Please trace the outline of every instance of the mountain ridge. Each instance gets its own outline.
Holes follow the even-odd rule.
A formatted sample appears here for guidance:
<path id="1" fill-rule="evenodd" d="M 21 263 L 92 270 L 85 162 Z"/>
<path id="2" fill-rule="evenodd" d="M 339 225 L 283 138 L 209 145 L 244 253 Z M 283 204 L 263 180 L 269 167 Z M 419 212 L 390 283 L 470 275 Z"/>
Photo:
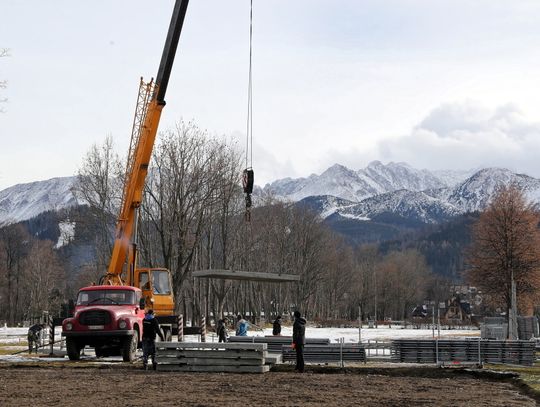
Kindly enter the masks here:
<path id="1" fill-rule="evenodd" d="M 540 180 L 525 174 L 518 174 L 503 168 L 487 168 L 465 171 L 433 171 L 416 169 L 406 163 L 401 163 L 373 161 L 365 168 L 354 171 L 340 164 L 334 164 L 319 175 L 313 174 L 305 178 L 286 178 L 273 181 L 262 188 L 256 187 L 255 202 L 258 194 L 272 195 L 281 200 L 302 203 L 314 210 L 324 219 L 330 217 L 365 221 L 375 218 L 401 218 L 426 224 L 440 223 L 460 214 L 485 209 L 499 185 L 515 183 L 524 190 L 528 199 L 534 202 L 540 202 Z M 77 176 L 53 178 L 49 180 L 15 185 L 0 191 L 0 226 L 27 220 L 47 211 L 56 211 L 76 206 L 81 204 L 73 193 Z"/>
<path id="2" fill-rule="evenodd" d="M 439 189 L 445 187 L 452 187 L 456 184 L 465 180 L 473 174 L 474 170 L 460 171 L 431 171 L 424 169 L 418 170 L 406 163 L 400 163 L 390 162 L 386 165 L 379 161 L 372 161 L 364 168 L 354 171 L 340 164 L 334 164 L 319 175 L 313 174 L 306 178 L 287 178 L 268 183 L 263 187 L 263 191 L 272 194 L 281 199 L 297 201 L 310 196 L 331 195 L 348 200 L 360 202 L 364 199 L 376 195 L 403 189 L 414 191 L 420 191 L 430 189 Z"/>

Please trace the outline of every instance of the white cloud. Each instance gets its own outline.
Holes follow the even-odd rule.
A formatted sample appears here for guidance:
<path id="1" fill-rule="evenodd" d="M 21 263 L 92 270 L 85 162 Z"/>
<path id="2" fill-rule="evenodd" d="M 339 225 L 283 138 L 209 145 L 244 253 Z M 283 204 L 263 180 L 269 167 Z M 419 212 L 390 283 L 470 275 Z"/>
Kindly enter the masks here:
<path id="1" fill-rule="evenodd" d="M 407 135 L 398 139 L 384 140 L 379 143 L 379 151 L 383 160 L 405 161 L 414 166 L 432 169 L 466 169 L 487 166 L 505 167 L 515 171 L 524 172 L 534 176 L 540 176 L 540 168 L 537 163 L 537 158 L 540 147 L 540 123 L 529 121 L 516 106 L 509 104 L 490 109 L 479 104 L 468 101 L 461 103 L 448 103 L 436 108 Z"/>
<path id="2" fill-rule="evenodd" d="M 478 166 L 488 164 L 535 170 L 540 100 L 539 47 L 540 1 L 505 2 L 456 0 L 448 1 L 371 1 L 337 0 L 330 8 L 324 0 L 275 0 L 254 4 L 254 140 L 254 166 L 259 184 L 283 177 L 306 176 L 339 162 L 351 168 L 362 168 L 371 160 L 409 161 L 411 165 L 430 167 Z M 109 133 L 127 150 L 138 81 L 141 74 L 148 80 L 157 70 L 173 1 L 130 0 L 79 2 L 26 0 L 3 2 L 0 36 L 13 55 L 0 61 L 0 79 L 9 79 L 9 87 L 2 93 L 10 99 L 1 117 L 0 190 L 16 183 L 74 174 L 89 146 Z M 248 63 L 249 3 L 206 0 L 190 3 L 159 129 L 171 128 L 181 117 L 194 119 L 202 127 L 216 133 L 229 135 L 245 129 Z M 152 8 L 152 21 L 143 28 L 135 23 Z M 473 103 L 443 105 L 444 101 L 476 99 L 487 108 Z M 516 102 L 529 119 L 507 102 Z M 395 136 L 410 133 L 404 139 Z"/>

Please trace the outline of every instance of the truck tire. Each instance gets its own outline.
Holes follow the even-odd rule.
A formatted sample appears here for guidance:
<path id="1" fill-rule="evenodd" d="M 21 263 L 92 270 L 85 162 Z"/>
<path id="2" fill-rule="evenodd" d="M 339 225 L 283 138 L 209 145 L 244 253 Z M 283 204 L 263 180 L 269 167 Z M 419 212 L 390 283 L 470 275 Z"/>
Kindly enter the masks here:
<path id="1" fill-rule="evenodd" d="M 133 336 L 126 337 L 122 345 L 122 356 L 124 362 L 132 362 L 135 360 L 138 343 L 138 334 L 136 331 Z"/>
<path id="2" fill-rule="evenodd" d="M 66 338 L 66 347 L 68 356 L 70 360 L 79 360 L 80 358 L 80 348 L 78 344 L 74 338 L 68 338 L 70 337 Z"/>

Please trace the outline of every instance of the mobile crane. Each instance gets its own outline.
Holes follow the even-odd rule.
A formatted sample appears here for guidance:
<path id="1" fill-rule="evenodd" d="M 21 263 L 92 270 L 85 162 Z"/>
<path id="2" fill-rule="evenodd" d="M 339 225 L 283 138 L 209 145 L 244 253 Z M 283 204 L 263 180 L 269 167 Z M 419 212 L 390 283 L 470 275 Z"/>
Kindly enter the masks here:
<path id="1" fill-rule="evenodd" d="M 121 353 L 125 361 L 133 361 L 141 337 L 142 323 L 145 307 L 152 308 L 162 325 L 165 337 L 169 340 L 176 320 L 174 313 L 174 299 L 170 272 L 164 268 L 137 268 L 137 244 L 133 242 L 136 231 L 138 210 L 141 205 L 146 178 L 162 110 L 166 103 L 165 96 L 179 39 L 189 0 L 176 0 L 159 68 L 155 81 L 146 82 L 141 78 L 140 82 L 123 189 L 122 204 L 115 231 L 115 240 L 107 273 L 101 278 L 100 285 L 82 288 L 79 292 L 76 304 L 74 316 L 63 321 L 62 335 L 66 337 L 67 354 L 72 361 L 80 358 L 80 350 L 87 346 L 95 347 L 97 357 Z"/>

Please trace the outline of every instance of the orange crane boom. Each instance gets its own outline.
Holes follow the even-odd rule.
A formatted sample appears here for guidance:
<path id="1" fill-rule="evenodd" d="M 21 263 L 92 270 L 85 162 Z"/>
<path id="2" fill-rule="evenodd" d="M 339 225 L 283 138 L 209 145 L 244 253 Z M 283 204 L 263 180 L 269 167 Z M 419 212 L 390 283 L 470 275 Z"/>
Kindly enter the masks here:
<path id="1" fill-rule="evenodd" d="M 136 232 L 137 218 L 137 211 L 141 204 L 149 165 L 160 120 L 163 107 L 165 106 L 165 96 L 189 0 L 176 0 L 156 80 L 145 83 L 141 77 L 127 163 L 123 191 L 122 205 L 118 218 L 115 234 L 115 240 L 107 274 L 102 279 L 102 284 L 115 285 L 142 285 L 143 281 L 139 277 L 139 272 L 146 272 L 145 282 L 151 281 L 151 269 L 137 269 L 136 245 L 133 241 L 133 237 Z M 167 306 L 173 313 L 174 303 L 171 290 L 169 290 L 170 300 Z M 152 296 L 152 290 L 147 289 L 147 299 Z M 162 272 L 168 270 L 162 269 L 157 269 Z M 152 297 L 149 302 L 154 302 Z"/>

